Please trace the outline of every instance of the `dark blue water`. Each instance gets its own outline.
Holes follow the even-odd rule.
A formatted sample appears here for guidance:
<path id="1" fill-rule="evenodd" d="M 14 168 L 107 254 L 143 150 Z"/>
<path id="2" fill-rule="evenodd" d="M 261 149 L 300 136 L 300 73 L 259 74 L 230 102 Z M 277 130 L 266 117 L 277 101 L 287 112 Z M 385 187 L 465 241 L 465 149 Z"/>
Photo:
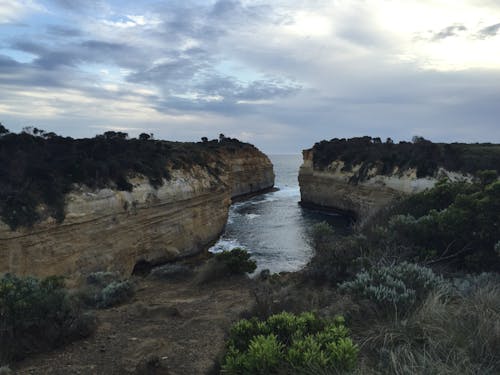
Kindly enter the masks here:
<path id="1" fill-rule="evenodd" d="M 297 179 L 299 167 L 302 161 L 301 155 L 270 155 L 276 176 L 276 185 L 278 191 L 256 196 L 246 201 L 234 203 L 230 209 L 228 221 L 224 232 L 221 238 L 210 250 L 216 252 L 241 247 L 251 252 L 258 265 L 258 270 L 268 269 L 272 272 L 293 271 L 301 269 L 309 260 L 312 254 L 311 248 L 309 244 L 309 230 L 313 224 L 323 221 L 330 223 L 340 235 L 347 233 L 349 226 L 349 219 L 338 215 L 322 213 L 306 209 L 299 206 L 300 192 Z"/>

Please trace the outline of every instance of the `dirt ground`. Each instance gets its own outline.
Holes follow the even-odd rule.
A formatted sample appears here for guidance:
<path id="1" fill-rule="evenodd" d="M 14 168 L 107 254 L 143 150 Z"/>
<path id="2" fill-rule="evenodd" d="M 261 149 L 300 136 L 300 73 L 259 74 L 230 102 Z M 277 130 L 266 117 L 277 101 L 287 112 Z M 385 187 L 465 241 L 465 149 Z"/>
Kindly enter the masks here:
<path id="1" fill-rule="evenodd" d="M 17 364 L 14 368 L 15 374 L 107 374 L 158 374 L 183 375 L 210 374 L 224 350 L 224 344 L 231 324 L 254 304 L 251 280 L 241 278 L 224 280 L 200 286 L 189 280 L 179 281 L 164 281 L 139 278 L 137 292 L 133 300 L 124 305 L 109 309 L 96 311 L 98 322 L 97 331 L 87 339 L 75 342 L 52 352 L 33 356 Z"/>

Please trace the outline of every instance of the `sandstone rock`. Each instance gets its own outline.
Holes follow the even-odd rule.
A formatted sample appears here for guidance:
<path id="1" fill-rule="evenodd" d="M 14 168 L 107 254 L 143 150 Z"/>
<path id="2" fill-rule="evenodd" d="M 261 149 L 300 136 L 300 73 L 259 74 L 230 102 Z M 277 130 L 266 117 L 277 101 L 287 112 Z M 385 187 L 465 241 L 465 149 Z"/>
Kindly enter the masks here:
<path id="1" fill-rule="evenodd" d="M 415 169 L 409 169 L 404 171 L 394 170 L 390 175 L 381 175 L 377 173 L 375 168 L 369 171 L 365 180 L 355 183 L 350 181 L 360 167 L 355 165 L 351 171 L 342 171 L 343 162 L 339 160 L 332 162 L 325 170 L 316 170 L 313 165 L 313 150 L 303 150 L 303 163 L 300 168 L 299 175 L 299 182 L 301 194 L 301 202 L 305 205 L 312 205 L 335 210 L 352 215 L 357 218 L 365 218 L 372 215 L 398 197 L 404 195 L 417 193 L 433 187 L 441 178 L 446 177 L 452 181 L 463 180 L 470 180 L 473 176 L 447 171 L 441 168 L 434 176 L 427 176 L 423 178 L 417 178 Z"/>
<path id="2" fill-rule="evenodd" d="M 254 192 L 274 186 L 274 174 L 269 158 L 256 149 L 250 150 L 245 149 L 231 154 L 222 154 L 220 164 L 224 166 L 221 174 L 217 176 L 200 166 L 171 171 L 171 179 L 156 189 L 145 179 L 138 176 L 129 180 L 133 185 L 133 192 L 117 191 L 109 189 L 92 190 L 84 186 L 76 186 L 66 197 L 66 218 L 60 225 L 50 219 L 37 224 L 32 229 L 20 228 L 13 231 L 0 220 L 0 274 L 8 272 L 43 277 L 50 275 L 65 275 L 70 283 L 76 283 L 90 273 L 97 271 L 115 271 L 123 275 L 130 275 L 139 261 L 155 264 L 199 253 L 216 240 L 225 226 L 232 197 Z"/>

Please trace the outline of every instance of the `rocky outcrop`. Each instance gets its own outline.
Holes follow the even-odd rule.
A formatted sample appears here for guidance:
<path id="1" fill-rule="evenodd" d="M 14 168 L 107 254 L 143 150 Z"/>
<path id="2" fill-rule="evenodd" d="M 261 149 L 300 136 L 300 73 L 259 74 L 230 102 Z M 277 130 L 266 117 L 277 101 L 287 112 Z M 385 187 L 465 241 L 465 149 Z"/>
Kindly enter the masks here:
<path id="1" fill-rule="evenodd" d="M 93 271 L 118 271 L 125 276 L 131 274 L 138 263 L 160 263 L 199 253 L 219 237 L 227 220 L 229 206 L 233 197 L 272 187 L 274 183 L 274 175 L 272 165 L 268 158 L 258 150 L 246 148 L 232 152 L 221 152 L 212 169 L 196 165 L 188 168 L 172 169 L 170 179 L 157 188 L 152 187 L 146 178 L 139 176 L 128 179 L 133 186 L 132 192 L 114 190 L 110 188 L 95 190 L 82 186 L 75 187 L 65 198 L 65 220 L 59 224 L 50 217 L 30 228 L 20 228 L 12 230 L 0 220 L 0 273 L 10 272 L 22 275 L 32 274 L 36 276 L 65 275 L 73 282 Z"/>
<path id="2" fill-rule="evenodd" d="M 366 218 L 402 195 L 417 193 L 432 187 L 442 178 L 446 177 L 452 180 L 470 179 L 471 176 L 463 173 L 451 172 L 441 168 L 432 176 L 418 177 L 416 169 L 409 168 L 401 171 L 396 167 L 389 173 L 380 174 L 380 168 L 374 167 L 366 171 L 362 179 L 357 178 L 362 164 L 354 165 L 346 170 L 344 161 L 334 159 L 326 168 L 314 168 L 314 149 L 303 150 L 303 162 L 299 172 L 299 180 L 301 195 L 301 203 L 305 206 L 312 206 L 331 210 L 350 215 L 356 218 Z"/>
<path id="3" fill-rule="evenodd" d="M 268 157 L 260 153 L 256 153 L 252 155 L 227 155 L 225 160 L 228 160 L 229 170 L 226 176 L 228 177 L 227 182 L 231 189 L 231 197 L 234 198 L 266 190 L 274 186 L 274 181 L 275 177 L 272 164 Z"/>

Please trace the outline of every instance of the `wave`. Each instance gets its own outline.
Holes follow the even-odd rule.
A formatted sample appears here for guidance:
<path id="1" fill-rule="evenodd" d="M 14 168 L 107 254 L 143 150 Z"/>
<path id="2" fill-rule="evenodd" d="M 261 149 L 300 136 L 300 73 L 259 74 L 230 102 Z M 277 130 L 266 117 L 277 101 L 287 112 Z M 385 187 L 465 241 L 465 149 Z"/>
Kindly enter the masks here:
<path id="1" fill-rule="evenodd" d="M 237 239 L 221 238 L 215 245 L 211 247 L 208 251 L 212 253 L 219 253 L 223 251 L 230 251 L 236 248 L 245 248 Z"/>
<path id="2" fill-rule="evenodd" d="M 250 214 L 246 214 L 245 217 L 251 220 L 252 220 L 260 216 L 261 215 L 256 214 L 248 213 Z"/>

